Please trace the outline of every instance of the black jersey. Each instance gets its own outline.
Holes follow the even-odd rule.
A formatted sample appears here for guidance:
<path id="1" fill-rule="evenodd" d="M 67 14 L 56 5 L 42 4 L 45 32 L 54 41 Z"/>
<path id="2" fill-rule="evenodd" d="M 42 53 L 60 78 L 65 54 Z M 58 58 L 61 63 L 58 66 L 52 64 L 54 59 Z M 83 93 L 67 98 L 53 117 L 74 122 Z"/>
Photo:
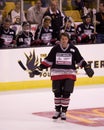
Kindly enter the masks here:
<path id="1" fill-rule="evenodd" d="M 17 36 L 17 40 L 16 38 L 17 43 L 17 47 L 27 47 L 31 46 L 31 44 L 33 40 L 33 34 L 30 32 L 26 32 L 26 33 L 24 31 L 20 32 Z"/>
<path id="2" fill-rule="evenodd" d="M 63 22 L 65 17 L 63 13 L 59 10 L 55 11 L 57 12 L 55 13 L 54 14 L 50 8 L 48 8 L 44 15 L 44 18 L 46 16 L 50 16 L 51 18 L 51 25 L 53 29 L 54 35 L 55 38 L 59 39 L 60 30 L 64 23 Z"/>
<path id="3" fill-rule="evenodd" d="M 74 45 L 70 44 L 69 43 L 66 49 L 63 49 L 61 45 L 61 44 L 54 46 L 51 50 L 47 57 L 44 60 L 40 66 L 41 67 L 51 67 L 51 79 L 54 80 L 63 79 L 70 78 L 74 80 L 76 80 L 76 67 L 75 67 L 77 63 L 80 67 L 81 67 L 84 61 L 85 64 L 87 64 L 81 55 L 79 51 Z"/>
<path id="4" fill-rule="evenodd" d="M 53 29 L 51 27 L 47 28 L 41 27 L 42 26 L 38 27 L 35 33 L 35 38 L 33 39 L 38 40 L 38 39 L 42 40 L 43 43 L 46 44 L 51 41 L 51 39 L 55 38 L 53 36 Z"/>
<path id="5" fill-rule="evenodd" d="M 90 34 L 94 33 L 94 25 L 90 23 L 91 24 L 85 24 L 83 23 L 79 25 L 78 26 L 76 30 L 77 34 L 79 35 L 83 34 L 83 33 L 87 35 L 92 35 Z"/>
<path id="6" fill-rule="evenodd" d="M 67 32 L 69 35 L 69 37 L 72 42 L 77 39 L 76 31 L 75 27 L 72 26 L 68 27 L 63 26 L 61 29 L 61 32 Z"/>
<path id="7" fill-rule="evenodd" d="M 83 23 L 79 25 L 78 26 L 76 30 L 77 35 L 80 43 L 85 43 L 89 44 L 94 43 L 95 39 L 94 29 L 94 25 L 92 23 L 88 24 Z"/>
<path id="8" fill-rule="evenodd" d="M 61 26 L 61 31 L 64 32 L 66 32 L 72 34 L 74 33 L 74 35 L 76 31 L 74 27 L 73 26 L 67 27 L 63 26 L 62 28 Z"/>
<path id="9" fill-rule="evenodd" d="M 11 43 L 12 45 L 16 37 L 16 34 L 14 30 L 10 28 L 6 30 L 7 29 L 4 29 L 1 25 L 0 32 L 0 39 L 4 40 L 3 41 L 3 42 L 2 46 L 5 47 L 9 46 Z"/>

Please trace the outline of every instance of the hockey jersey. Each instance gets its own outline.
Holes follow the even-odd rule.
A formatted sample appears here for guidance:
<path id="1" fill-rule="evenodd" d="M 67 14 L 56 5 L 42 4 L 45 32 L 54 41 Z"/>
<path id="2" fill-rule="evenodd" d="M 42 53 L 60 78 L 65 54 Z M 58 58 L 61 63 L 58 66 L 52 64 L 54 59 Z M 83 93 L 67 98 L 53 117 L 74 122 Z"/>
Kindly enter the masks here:
<path id="1" fill-rule="evenodd" d="M 76 80 L 76 64 L 81 67 L 83 67 L 87 64 L 83 57 L 81 55 L 78 49 L 74 45 L 70 44 L 68 44 L 67 48 L 63 49 L 61 44 L 54 46 L 51 50 L 47 57 L 42 62 L 40 66 L 40 68 L 44 69 L 45 68 L 51 67 L 51 71 L 50 69 L 51 75 L 51 79 L 54 80 L 58 80 L 63 79 L 70 78 L 74 80 Z"/>
<path id="2" fill-rule="evenodd" d="M 10 28 L 6 30 L 7 29 L 4 29 L 1 25 L 0 34 L 0 39 L 4 40 L 3 41 L 2 46 L 4 47 L 8 47 L 11 43 L 12 45 L 15 39 L 16 35 L 15 31 Z"/>
<path id="3" fill-rule="evenodd" d="M 45 44 L 50 43 L 51 39 L 55 38 L 53 36 L 53 29 L 51 27 L 47 28 L 45 28 L 42 26 L 43 27 L 39 26 L 36 31 L 35 36 L 34 40 L 35 38 L 35 40 L 39 39 L 42 40 L 43 44 Z"/>
<path id="4" fill-rule="evenodd" d="M 89 35 L 93 34 L 94 32 L 94 25 L 92 24 L 87 24 L 89 25 L 85 24 L 81 23 L 83 24 L 78 25 L 77 29 L 76 30 L 77 34 L 80 35 L 84 33 L 84 34 Z"/>
<path id="5" fill-rule="evenodd" d="M 74 27 L 74 26 L 67 27 L 63 26 L 61 29 L 61 32 L 67 32 L 69 35 L 70 40 L 72 41 L 77 39 L 76 30 Z"/>
<path id="6" fill-rule="evenodd" d="M 33 41 L 33 34 L 30 32 L 28 32 L 28 34 L 23 31 L 21 31 L 17 36 L 16 43 L 17 41 L 17 47 L 27 47 L 31 46 L 31 45 Z"/>

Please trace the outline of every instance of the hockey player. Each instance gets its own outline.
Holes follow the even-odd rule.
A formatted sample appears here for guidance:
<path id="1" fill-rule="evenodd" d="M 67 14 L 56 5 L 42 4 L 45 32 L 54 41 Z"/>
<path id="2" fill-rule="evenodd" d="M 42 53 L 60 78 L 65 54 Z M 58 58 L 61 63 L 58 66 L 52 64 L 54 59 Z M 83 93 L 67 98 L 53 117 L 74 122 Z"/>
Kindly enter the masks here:
<path id="1" fill-rule="evenodd" d="M 74 84 L 76 80 L 76 63 L 79 67 L 83 68 L 88 76 L 91 77 L 93 76 L 94 72 L 91 68 L 92 67 L 88 64 L 87 63 L 81 55 L 78 49 L 73 44 L 69 43 L 69 37 L 68 33 L 64 32 L 65 33 L 61 33 L 60 38 L 60 44 L 55 45 L 51 50 L 46 58 L 43 60 L 38 68 L 40 70 L 50 67 L 51 67 L 50 72 L 51 72 L 52 88 L 54 95 L 54 99 L 55 107 L 56 111 L 54 117 L 53 115 L 53 119 L 57 119 L 57 118 L 61 117 L 62 120 L 66 120 L 66 114 L 68 107 L 70 99 L 70 96 L 73 91 L 74 87 Z M 35 71 L 31 72 L 34 73 L 34 72 Z"/>
<path id="2" fill-rule="evenodd" d="M 15 47 L 16 43 L 15 37 L 16 39 L 16 34 L 14 30 L 10 28 L 11 22 L 11 20 L 7 18 L 5 19 L 4 20 L 0 28 L 0 47 L 3 48 L 7 48 L 11 47 L 9 48 Z"/>
<path id="3" fill-rule="evenodd" d="M 65 21 L 65 23 L 63 27 L 61 27 L 61 32 L 67 32 L 68 33 L 70 38 L 70 42 L 76 44 L 77 40 L 76 30 L 75 26 L 72 25 L 72 21 L 70 17 L 66 17 L 64 21 Z"/>
<path id="4" fill-rule="evenodd" d="M 46 46 L 55 44 L 55 40 L 56 41 L 53 34 L 53 28 L 51 26 L 51 17 L 49 16 L 45 16 L 42 21 L 42 24 L 38 26 L 37 30 L 36 30 L 34 39 L 35 39 L 34 45 L 41 45 L 39 46 L 43 45 L 47 45 Z"/>
<path id="5" fill-rule="evenodd" d="M 86 43 L 84 44 L 88 43 L 86 44 L 93 43 L 94 43 L 95 39 L 95 34 L 94 29 L 95 31 L 94 26 L 91 21 L 91 17 L 88 13 L 87 15 L 82 16 L 83 23 L 79 24 L 77 27 L 76 32 L 78 36 L 78 42 L 81 43 Z"/>
<path id="6" fill-rule="evenodd" d="M 30 47 L 32 45 L 33 39 L 33 35 L 31 31 L 29 30 L 31 30 L 31 26 L 30 26 L 29 22 L 23 22 L 22 25 L 22 31 L 18 33 L 16 41 L 17 41 L 17 47 Z"/>

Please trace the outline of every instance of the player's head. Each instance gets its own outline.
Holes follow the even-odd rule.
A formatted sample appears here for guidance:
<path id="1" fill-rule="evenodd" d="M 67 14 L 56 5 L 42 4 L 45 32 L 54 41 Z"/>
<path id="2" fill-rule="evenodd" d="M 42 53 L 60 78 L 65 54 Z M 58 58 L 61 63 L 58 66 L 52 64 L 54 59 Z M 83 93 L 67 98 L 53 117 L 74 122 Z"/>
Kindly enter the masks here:
<path id="1" fill-rule="evenodd" d="M 28 32 L 30 31 L 30 23 L 25 21 L 25 22 L 22 23 L 22 27 L 23 31 Z"/>
<path id="2" fill-rule="evenodd" d="M 43 19 L 43 26 L 45 27 L 49 27 L 51 23 L 51 17 L 49 16 L 45 16 Z"/>
<path id="3" fill-rule="evenodd" d="M 88 24 L 91 23 L 91 16 L 89 14 L 85 14 L 87 15 L 84 15 L 81 17 L 84 23 Z"/>
<path id="4" fill-rule="evenodd" d="M 60 41 L 62 45 L 63 48 L 66 48 L 68 43 L 69 43 L 69 34 L 66 32 L 64 32 L 60 34 Z"/>
<path id="5" fill-rule="evenodd" d="M 3 24 L 2 24 L 4 29 L 9 29 L 11 24 L 11 20 L 9 18 L 5 18 L 3 22 Z"/>

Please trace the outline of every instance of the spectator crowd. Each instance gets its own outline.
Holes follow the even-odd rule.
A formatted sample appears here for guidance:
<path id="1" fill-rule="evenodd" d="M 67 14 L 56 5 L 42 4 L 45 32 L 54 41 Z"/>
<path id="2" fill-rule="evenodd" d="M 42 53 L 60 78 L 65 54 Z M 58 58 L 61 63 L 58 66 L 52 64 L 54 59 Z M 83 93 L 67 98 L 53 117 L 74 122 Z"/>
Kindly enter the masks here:
<path id="1" fill-rule="evenodd" d="M 42 6 L 44 1 L 40 0 L 36 0 L 36 1 L 35 5 L 31 6 L 26 12 L 26 14 L 24 10 L 21 11 L 21 5 L 20 0 L 16 0 L 15 3 L 15 8 L 10 11 L 5 17 L 6 18 L 2 18 L 2 12 L 0 9 L 0 48 L 17 48 L 24 47 L 45 46 L 52 46 L 56 44 L 59 44 L 60 35 L 63 31 L 68 33 L 70 38 L 69 42 L 73 44 L 87 44 L 104 43 L 104 2 L 100 2 L 99 5 L 99 11 L 98 11 L 94 8 L 95 9 L 88 8 L 88 7 L 84 5 L 83 0 L 72 0 L 72 6 L 73 8 L 78 10 L 81 16 L 82 22 L 81 22 L 77 25 L 74 21 L 72 17 L 66 15 L 64 11 L 60 10 L 58 0 L 50 0 L 49 5 L 48 5 L 44 3 L 44 7 Z M 31 25 L 36 23 L 37 27 L 33 34 L 33 32 L 31 32 L 31 26 Z M 20 26 L 20 30 L 16 31 L 16 26 Z"/>

